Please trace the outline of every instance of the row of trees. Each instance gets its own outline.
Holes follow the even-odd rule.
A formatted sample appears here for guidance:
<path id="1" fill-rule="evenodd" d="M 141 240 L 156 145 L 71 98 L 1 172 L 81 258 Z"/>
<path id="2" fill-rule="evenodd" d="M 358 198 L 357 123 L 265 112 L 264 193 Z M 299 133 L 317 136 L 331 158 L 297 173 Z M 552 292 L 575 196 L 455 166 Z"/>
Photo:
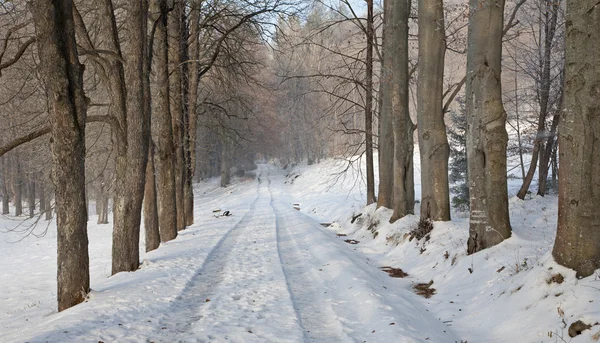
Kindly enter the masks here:
<path id="1" fill-rule="evenodd" d="M 485 1 L 471 0 L 469 10 L 465 101 L 467 121 L 466 144 L 470 206 L 469 239 L 467 249 L 470 254 L 499 243 L 511 235 L 508 204 L 506 164 L 508 135 L 506 128 L 507 117 L 502 98 L 502 41 L 513 24 L 514 14 L 509 17 L 507 25 L 504 21 L 504 1 Z M 565 111 L 561 116 L 559 128 L 561 165 L 559 177 L 559 220 L 557 236 L 553 254 L 558 262 L 577 271 L 578 276 L 589 276 L 600 266 L 600 239 L 596 223 L 598 216 L 591 209 L 597 202 L 594 193 L 598 186 L 592 169 L 597 162 L 593 156 L 597 146 L 598 109 L 594 91 L 597 85 L 595 68 L 600 66 L 597 54 L 587 44 L 599 36 L 593 32 L 599 27 L 597 4 L 568 1 L 567 8 L 565 95 Z M 443 5 L 442 0 L 420 0 L 418 9 L 419 43 L 417 95 L 417 119 L 421 165 L 421 180 L 422 188 L 421 217 L 436 220 L 449 220 L 448 161 L 448 143 L 442 110 L 444 57 L 445 44 Z M 412 155 L 405 155 L 408 146 L 412 144 L 411 119 L 405 113 L 408 107 L 405 86 L 399 86 L 398 100 L 405 110 L 392 113 L 392 125 L 394 132 L 394 218 L 411 211 L 412 206 L 398 206 L 398 200 L 410 199 L 406 184 Z M 539 85 L 538 99 L 540 111 L 537 133 L 543 135 L 548 114 L 553 107 L 550 102 L 551 76 L 553 69 L 551 57 L 561 2 L 546 1 L 542 12 L 546 19 L 543 26 L 539 77 L 534 79 Z M 401 1 L 391 3 L 389 18 L 403 29 L 396 29 L 384 23 L 384 30 L 389 29 L 398 34 L 401 39 L 394 39 L 392 44 L 399 44 L 406 57 L 408 34 L 408 3 Z M 533 161 L 520 194 L 528 188 L 538 157 L 542 155 L 540 188 L 543 188 L 548 169 L 548 159 L 553 143 L 550 137 L 536 137 L 533 153 Z M 406 84 L 408 64 L 404 58 L 401 62 L 391 64 L 393 72 L 402 75 L 402 85 Z M 556 114 L 551 132 L 556 131 Z M 514 4 L 517 9 L 524 1 Z M 560 104 L 553 104 L 560 110 Z"/>
<path id="2" fill-rule="evenodd" d="M 177 233 L 194 222 L 192 181 L 196 174 L 213 175 L 199 147 L 216 140 L 208 154 L 220 153 L 217 159 L 224 186 L 228 183 L 230 167 L 244 164 L 249 170 L 260 142 L 240 144 L 250 130 L 265 130 L 251 114 L 261 111 L 260 102 L 249 96 L 259 74 L 259 61 L 266 48 L 260 43 L 265 32 L 262 25 L 268 15 L 292 10 L 295 4 L 280 0 L 238 2 L 234 1 L 166 0 L 112 1 L 33 0 L 29 2 L 11 2 L 3 4 L 2 25 L 7 26 L 2 55 L 11 55 L 11 59 L 0 66 L 19 87 L 6 83 L 9 95 L 4 100 L 13 111 L 2 111 L 8 120 L 4 130 L 11 133 L 0 145 L 0 154 L 3 158 L 3 204 L 7 214 L 9 201 L 12 197 L 19 216 L 24 183 L 30 196 L 28 203 L 32 216 L 38 198 L 42 209 L 50 214 L 47 179 L 52 179 L 58 235 L 58 310 L 63 310 L 83 301 L 89 289 L 89 271 L 87 227 L 88 197 L 94 193 L 100 223 L 108 223 L 109 205 L 113 209 L 112 274 L 139 268 L 140 227 L 143 210 L 147 252 L 177 237 Z M 23 160 L 36 166 L 23 182 Z M 50 178 L 43 166 L 49 155 L 53 166 Z M 35 119 L 25 125 L 20 122 L 20 115 Z M 25 103 L 36 112 L 23 113 Z M 17 185 L 10 193 L 7 185 Z M 31 149 L 36 144 L 43 149 Z"/>
<path id="3" fill-rule="evenodd" d="M 450 201 L 448 124 L 464 130 L 464 151 L 459 152 L 469 169 L 453 177 L 468 177 L 467 181 L 470 228 L 467 250 L 470 255 L 511 237 L 507 187 L 507 156 L 509 152 L 519 157 L 523 180 L 518 196 L 525 199 L 537 169 L 539 177 L 537 194 L 546 195 L 550 165 L 556 166 L 557 141 L 572 146 L 567 153 L 561 150 L 560 157 L 581 158 L 569 168 L 563 160 L 559 181 L 559 226 L 554 254 L 559 263 L 575 269 L 580 276 L 587 276 L 600 266 L 600 241 L 597 236 L 596 216 L 587 206 L 595 206 L 595 176 L 586 170 L 595 163 L 591 156 L 597 147 L 595 136 L 594 75 L 598 62 L 591 48 L 585 51 L 578 41 L 587 31 L 589 40 L 597 38 L 590 32 L 598 25 L 596 4 L 543 0 L 529 1 L 471 0 L 467 6 L 448 0 L 419 0 L 417 5 L 408 0 L 383 2 L 379 8 L 373 0 L 366 0 L 366 14 L 361 17 L 351 1 L 340 1 L 339 5 L 320 0 L 305 24 L 288 29 L 297 36 L 294 42 L 276 42 L 281 59 L 279 72 L 289 94 L 295 94 L 297 99 L 289 108 L 309 105 L 317 112 L 314 129 L 294 132 L 298 137 L 304 137 L 307 144 L 293 143 L 295 151 L 305 151 L 310 162 L 310 142 L 319 141 L 320 131 L 333 133 L 319 146 L 328 148 L 326 155 L 337 155 L 341 149 L 330 149 L 342 142 L 351 156 L 364 154 L 366 161 L 367 202 L 394 209 L 392 221 L 414 212 L 413 131 L 417 133 L 421 163 L 421 219 L 450 221 Z M 379 150 L 379 192 L 375 197 L 372 147 Z M 464 90 L 464 120 L 454 100 Z M 570 28 L 570 18 L 576 15 L 586 29 Z M 362 122 L 348 119 L 362 111 Z M 445 117 L 448 112 L 460 113 L 454 120 Z M 358 140 L 346 137 L 348 133 L 359 135 Z M 532 156 L 528 167 L 523 154 Z M 569 95 L 569 87 L 582 89 Z M 578 125 L 578 134 L 567 133 Z M 454 140 L 463 138 L 452 130 Z M 515 147 L 509 151 L 509 138 Z M 574 138 L 588 135 L 580 142 Z M 302 115 L 313 119 L 305 110 Z"/>

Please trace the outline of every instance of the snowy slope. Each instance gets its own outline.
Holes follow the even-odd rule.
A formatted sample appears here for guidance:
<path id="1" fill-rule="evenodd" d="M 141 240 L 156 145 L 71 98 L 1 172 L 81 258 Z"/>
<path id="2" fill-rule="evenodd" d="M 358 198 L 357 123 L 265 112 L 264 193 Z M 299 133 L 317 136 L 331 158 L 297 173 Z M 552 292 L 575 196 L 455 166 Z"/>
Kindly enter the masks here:
<path id="1" fill-rule="evenodd" d="M 501 244 L 471 256 L 466 256 L 466 244 L 468 237 L 468 221 L 465 213 L 453 213 L 453 222 L 436 222 L 430 240 L 426 242 L 409 241 L 408 232 L 417 227 L 418 215 L 406 217 L 390 225 L 391 210 L 383 208 L 376 210 L 374 205 L 364 208 L 364 188 L 350 188 L 347 183 L 331 184 L 324 175 L 335 175 L 343 166 L 329 159 L 321 169 L 301 166 L 290 172 L 289 191 L 291 200 L 300 205 L 302 211 L 320 221 L 334 223 L 330 228 L 334 233 L 348 235 L 339 239 L 353 239 L 360 242 L 356 247 L 365 258 L 381 266 L 400 268 L 410 276 L 404 278 L 413 284 L 433 282 L 436 293 L 429 299 L 423 299 L 424 306 L 457 334 L 461 340 L 471 342 L 594 342 L 600 339 L 600 325 L 596 325 L 574 338 L 569 337 L 568 329 L 571 324 L 579 320 L 592 325 L 600 321 L 600 271 L 589 277 L 577 281 L 574 272 L 558 265 L 552 259 L 551 252 L 556 231 L 557 196 L 531 197 L 524 201 L 512 196 L 509 203 L 513 236 Z M 513 196 L 520 186 L 521 180 L 511 179 L 509 183 L 509 194 Z M 417 163 L 415 179 L 419 179 Z M 352 224 L 352 217 L 361 214 Z M 417 188 L 417 200 L 421 191 Z"/>

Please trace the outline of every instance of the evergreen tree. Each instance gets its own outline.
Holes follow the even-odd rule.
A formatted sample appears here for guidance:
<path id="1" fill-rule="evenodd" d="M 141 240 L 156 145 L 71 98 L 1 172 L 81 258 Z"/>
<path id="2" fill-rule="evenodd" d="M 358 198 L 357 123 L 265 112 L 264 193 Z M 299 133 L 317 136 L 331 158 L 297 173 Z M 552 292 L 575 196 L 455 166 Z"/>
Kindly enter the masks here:
<path id="1" fill-rule="evenodd" d="M 469 189 L 467 181 L 468 177 L 466 146 L 466 137 L 467 123 L 465 103 L 463 97 L 456 97 L 459 104 L 459 111 L 450 111 L 450 116 L 452 123 L 448 128 L 448 134 L 450 145 L 450 155 L 451 159 L 449 179 L 451 183 L 451 191 L 453 195 L 451 201 L 453 206 L 460 211 L 467 211 L 469 208 Z"/>

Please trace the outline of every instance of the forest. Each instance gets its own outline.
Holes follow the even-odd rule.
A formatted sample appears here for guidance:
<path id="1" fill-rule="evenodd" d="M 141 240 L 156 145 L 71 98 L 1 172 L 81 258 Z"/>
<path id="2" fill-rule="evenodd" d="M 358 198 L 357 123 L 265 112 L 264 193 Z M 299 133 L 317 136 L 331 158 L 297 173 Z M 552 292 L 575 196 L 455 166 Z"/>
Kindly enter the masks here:
<path id="1" fill-rule="evenodd" d="M 600 266 L 600 3 L 592 0 L 0 0 L 0 258 L 6 266 L 0 268 L 0 339 L 10 342 L 65 341 L 306 342 L 591 342 L 600 340 L 599 286 Z M 51 293 L 28 290 L 34 283 Z M 79 316 L 95 323 L 72 322 Z M 500 323 L 495 327 L 482 323 L 487 320 Z M 464 304 L 455 314 L 454 303 Z"/>

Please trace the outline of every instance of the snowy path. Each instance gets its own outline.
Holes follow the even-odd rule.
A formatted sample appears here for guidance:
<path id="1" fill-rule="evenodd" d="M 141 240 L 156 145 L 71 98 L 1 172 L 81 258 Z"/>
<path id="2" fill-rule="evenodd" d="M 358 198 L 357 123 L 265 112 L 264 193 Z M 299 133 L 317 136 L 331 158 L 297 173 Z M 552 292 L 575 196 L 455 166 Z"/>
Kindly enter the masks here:
<path id="1" fill-rule="evenodd" d="M 50 317 L 37 326 L 9 336 L 8 341 L 20 342 L 26 337 L 28 342 L 100 342 L 397 342 L 460 342 L 449 329 L 422 306 L 422 299 L 412 293 L 410 280 L 392 279 L 372 263 L 310 217 L 293 209 L 281 171 L 274 166 L 260 165 L 257 180 L 242 186 L 205 191 L 203 202 L 198 201 L 199 222 L 182 233 L 178 239 L 149 254 L 147 261 L 142 269 L 134 273 L 121 273 L 95 286 L 91 301 Z M 235 216 L 217 218 L 207 214 L 211 209 L 206 203 L 232 210 Z M 213 192 L 220 200 L 213 200 Z"/>
<path id="2" fill-rule="evenodd" d="M 247 214 L 221 241 L 209 255 L 204 265 L 178 298 L 185 306 L 174 304 L 174 310 L 165 323 L 172 324 L 161 332 L 159 341 L 198 342 L 390 342 L 419 342 L 437 335 L 447 341 L 452 337 L 442 331 L 447 328 L 418 306 L 411 293 L 407 299 L 386 289 L 399 287 L 383 273 L 354 254 L 349 248 L 320 227 L 315 221 L 291 207 L 280 187 L 282 178 L 268 166 L 261 166 L 258 178 L 257 196 Z M 429 323 L 427 333 L 419 332 L 424 323 Z M 409 309 L 410 315 L 398 316 Z"/>
<path id="3" fill-rule="evenodd" d="M 188 306 L 173 305 L 176 310 L 170 318 L 171 325 L 177 323 L 174 329 L 169 329 L 161 331 L 162 341 L 199 342 L 218 341 L 297 342 L 302 340 L 302 333 L 292 303 L 283 271 L 280 265 L 276 242 L 275 217 L 270 205 L 268 186 L 264 183 L 259 183 L 256 198 L 249 211 L 242 219 L 221 241 L 209 255 L 204 265 L 178 299 Z"/>

